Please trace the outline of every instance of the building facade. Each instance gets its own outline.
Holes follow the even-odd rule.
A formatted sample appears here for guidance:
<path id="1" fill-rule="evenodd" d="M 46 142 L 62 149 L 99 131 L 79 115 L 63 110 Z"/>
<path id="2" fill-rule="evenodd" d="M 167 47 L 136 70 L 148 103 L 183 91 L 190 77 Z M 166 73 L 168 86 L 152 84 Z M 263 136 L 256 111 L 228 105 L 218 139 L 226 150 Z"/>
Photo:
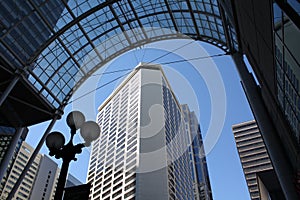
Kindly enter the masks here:
<path id="1" fill-rule="evenodd" d="M 191 144 L 190 137 L 185 127 L 184 117 L 179 104 L 174 95 L 160 66 L 156 65 L 146 65 L 142 64 L 137 67 L 105 101 L 99 108 L 97 119 L 102 131 L 98 140 L 93 143 L 88 172 L 87 180 L 92 186 L 90 195 L 90 199 L 196 199 L 194 191 L 193 166 L 191 165 L 189 144 Z"/>
<path id="2" fill-rule="evenodd" d="M 66 186 L 66 188 L 69 187 L 77 186 L 83 184 L 83 183 L 71 174 L 69 173 L 67 177 L 65 188 Z"/>
<path id="3" fill-rule="evenodd" d="M 33 187 L 31 191 L 30 200 L 35 200 L 39 199 L 44 200 L 51 200 L 55 197 L 54 196 L 56 190 L 56 186 L 60 170 L 59 171 L 57 163 L 52 160 L 47 156 L 41 154 L 41 158 L 36 176 Z"/>
<path id="4" fill-rule="evenodd" d="M 274 173 L 273 167 L 264 143 L 262 137 L 255 120 L 251 120 L 253 121 L 249 121 L 233 125 L 232 128 L 238 152 L 244 173 L 248 188 L 250 194 L 251 200 L 267 200 L 272 197 L 272 199 L 284 199 L 282 192 L 279 188 L 279 184 Z M 264 181 L 265 177 L 269 178 L 272 177 L 273 181 L 273 186 L 265 185 Z"/>
<path id="5" fill-rule="evenodd" d="M 22 67 L 18 60 L 13 59 L 14 55 L 18 55 L 19 59 L 26 60 L 30 58 L 43 44 L 52 34 L 50 28 L 54 28 L 62 12 L 65 7 L 63 3 L 59 0 L 55 0 L 47 2 L 39 1 L 36 0 L 32 1 L 3 1 L 0 3 L 2 8 L 0 14 L 0 36 L 10 38 L 9 47 L 8 47 L 11 51 L 6 51 L 5 49 L 7 47 L 0 45 L 0 50 L 8 61 L 15 67 Z M 43 20 L 39 14 L 47 18 L 47 22 L 43 21 Z M 35 7 L 40 7 L 38 11 L 32 12 Z M 14 31 L 9 31 L 11 27 L 15 27 Z M 24 19 L 21 23 L 17 23 L 20 19 Z"/>
<path id="6" fill-rule="evenodd" d="M 300 88 L 299 84 L 300 78 L 300 58 L 299 43 L 300 31 L 299 14 L 300 6 L 299 1 L 268 0 L 263 3 L 252 0 L 236 1 L 232 5 L 237 30 L 240 40 L 239 44 L 243 52 L 246 56 L 255 74 L 259 84 L 257 88 L 259 92 L 259 96 L 263 101 L 259 110 L 255 108 L 253 103 L 251 106 L 257 123 L 259 127 L 274 167 L 278 179 L 287 199 L 299 199 L 299 188 L 297 192 L 295 188 L 299 187 L 299 180 L 293 180 L 298 176 L 300 169 L 299 159 L 300 137 Z M 265 115 L 269 118 L 269 122 L 267 122 Z M 271 179 L 268 185 L 272 185 Z M 277 156 L 281 154 L 280 158 Z"/>
<path id="7" fill-rule="evenodd" d="M 58 177 L 58 168 L 56 163 L 46 156 L 41 154 L 38 154 L 25 177 L 22 182 L 20 186 L 16 192 L 13 199 L 28 200 L 34 200 L 38 199 L 45 200 L 49 200 L 54 198 L 55 186 L 56 180 Z M 25 142 L 23 142 L 15 160 L 13 164 L 10 172 L 1 194 L 1 199 L 5 199 L 10 192 L 18 178 L 25 166 L 31 154 L 34 150 L 30 145 Z"/>
<path id="8" fill-rule="evenodd" d="M 2 193 L 3 189 L 8 177 L 8 175 L 10 172 L 13 164 L 16 158 L 18 152 L 22 144 L 26 137 L 28 132 L 28 128 L 22 129 L 18 128 L 18 129 L 12 127 L 8 127 L 0 126 L 0 162 L 1 170 L 3 170 L 1 173 L 1 177 L 0 194 Z M 19 139 L 14 137 L 15 134 L 19 134 L 20 135 Z M 18 131 L 22 132 L 18 133 Z"/>
<path id="9" fill-rule="evenodd" d="M 190 138 L 191 144 L 189 148 L 190 156 L 190 160 L 192 168 L 194 184 L 194 191 L 196 199 L 201 200 L 211 200 L 213 199 L 208 171 L 205 152 L 199 124 L 195 112 L 190 112 L 188 105 L 184 104 L 185 105 L 181 105 L 185 123 L 186 131 L 190 134 Z"/>

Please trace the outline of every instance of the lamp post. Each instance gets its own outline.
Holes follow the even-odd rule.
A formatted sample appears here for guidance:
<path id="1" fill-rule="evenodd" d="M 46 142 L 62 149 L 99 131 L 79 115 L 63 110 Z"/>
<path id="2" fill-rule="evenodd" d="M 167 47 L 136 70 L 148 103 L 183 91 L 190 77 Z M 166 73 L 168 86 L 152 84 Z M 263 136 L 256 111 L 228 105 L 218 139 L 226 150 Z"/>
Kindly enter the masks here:
<path id="1" fill-rule="evenodd" d="M 69 113 L 66 120 L 68 125 L 71 129 L 70 133 L 71 133 L 70 141 L 65 145 L 65 139 L 62 133 L 56 131 L 49 134 L 46 139 L 46 144 L 50 151 L 49 154 L 51 156 L 55 156 L 56 159 L 62 158 L 63 161 L 58 181 L 55 195 L 54 200 L 62 200 L 63 193 L 67 176 L 69 165 L 72 160 L 76 161 L 78 159 L 74 157 L 82 152 L 82 148 L 86 146 L 90 146 L 91 142 L 98 138 L 100 134 L 100 129 L 97 123 L 92 121 L 85 121 L 85 117 L 81 112 L 77 111 L 72 111 L 74 112 Z M 82 143 L 74 145 L 73 142 L 73 138 L 76 132 L 80 128 L 80 133 L 86 143 Z"/>

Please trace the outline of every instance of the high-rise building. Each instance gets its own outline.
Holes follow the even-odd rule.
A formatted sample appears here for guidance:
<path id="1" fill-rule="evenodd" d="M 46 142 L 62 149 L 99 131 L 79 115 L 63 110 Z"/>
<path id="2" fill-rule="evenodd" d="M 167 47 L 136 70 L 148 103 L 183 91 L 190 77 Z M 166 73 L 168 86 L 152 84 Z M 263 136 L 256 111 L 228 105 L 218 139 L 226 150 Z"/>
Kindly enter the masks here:
<path id="1" fill-rule="evenodd" d="M 54 194 L 56 189 L 56 181 L 58 178 L 59 172 L 57 163 L 56 163 L 47 156 L 43 155 L 41 155 L 41 159 L 39 164 L 37 173 L 35 179 L 34 184 L 31 191 L 30 200 L 34 200 L 38 199 L 45 200 L 50 200 L 54 198 Z"/>
<path id="2" fill-rule="evenodd" d="M 53 185 L 58 175 L 57 170 L 57 164 L 45 155 L 38 154 L 21 184 L 15 194 L 14 199 L 26 200 L 31 199 L 40 199 L 49 200 L 54 197 L 54 189 Z M 30 156 L 34 150 L 30 145 L 25 142 L 23 142 L 10 172 L 7 179 L 2 192 L 1 197 L 3 200 L 9 194 L 14 185 L 25 166 Z"/>
<path id="3" fill-rule="evenodd" d="M 190 135 L 185 128 L 184 116 L 180 106 L 160 66 L 159 65 L 141 64 L 136 68 L 105 101 L 99 108 L 97 119 L 102 131 L 100 137 L 93 143 L 88 172 L 87 181 L 91 183 L 91 188 L 90 199 L 161 199 L 195 199 L 194 186 L 195 182 L 193 178 L 192 170 L 195 165 L 191 165 L 190 150 L 191 139 Z"/>
<path id="4" fill-rule="evenodd" d="M 7 180 L 7 177 L 10 172 L 12 166 L 23 141 L 24 141 L 26 137 L 28 132 L 28 128 L 16 128 L 10 127 L 0 126 L 0 162 L 1 170 L 1 176 L 0 195 Z M 21 137 L 17 137 L 13 135 L 18 135 Z"/>
<path id="5" fill-rule="evenodd" d="M 192 167 L 194 185 L 194 191 L 196 199 L 201 200 L 212 200 L 212 193 L 211 188 L 206 159 L 204 147 L 199 124 L 195 112 L 191 112 L 187 104 L 183 104 L 185 105 L 181 105 L 184 116 L 185 125 L 187 133 L 189 133 L 191 138 L 191 144 L 189 148 L 191 165 Z"/>
<path id="6" fill-rule="evenodd" d="M 77 186 L 83 184 L 83 183 L 71 174 L 69 173 L 67 177 L 65 188 L 66 186 L 66 188 L 69 187 Z"/>
<path id="7" fill-rule="evenodd" d="M 56 187 L 60 171 L 58 167 L 57 163 L 52 160 L 47 156 L 42 154 L 38 154 L 35 159 L 26 175 L 18 189 L 15 194 L 13 199 L 24 200 L 53 200 L 55 195 Z M 35 149 L 29 145 L 29 144 L 23 141 L 20 145 L 18 152 L 16 152 L 16 157 L 12 164 L 11 169 L 7 175 L 6 181 L 3 181 L 3 189 L 0 193 L 0 200 L 5 199 L 10 192 L 25 166 L 32 153 Z M 66 185 L 66 187 L 69 187 L 77 185 L 82 184 L 79 180 L 72 175 L 68 174 Z"/>
<path id="8" fill-rule="evenodd" d="M 255 120 L 251 120 L 253 121 L 249 121 L 233 125 L 232 128 L 234 135 L 238 152 L 246 180 L 251 199 L 252 200 L 268 200 L 271 195 L 276 195 L 276 199 L 285 199 L 282 195 L 282 191 L 280 190 L 278 181 L 274 175 L 274 171 L 267 151 L 263 141 L 262 137 Z M 265 177 L 269 179 L 271 176 L 273 180 L 273 186 L 268 186 L 268 190 L 264 185 L 264 180 Z"/>

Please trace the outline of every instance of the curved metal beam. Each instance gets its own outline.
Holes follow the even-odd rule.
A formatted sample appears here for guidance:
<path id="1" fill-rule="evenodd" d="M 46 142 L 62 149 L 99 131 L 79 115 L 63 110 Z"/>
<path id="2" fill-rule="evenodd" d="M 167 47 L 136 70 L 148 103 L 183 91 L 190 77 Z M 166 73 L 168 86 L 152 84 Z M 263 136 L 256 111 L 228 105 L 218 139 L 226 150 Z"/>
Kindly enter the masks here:
<path id="1" fill-rule="evenodd" d="M 66 31 L 73 26 L 78 23 L 85 18 L 103 8 L 119 0 L 108 0 L 96 6 L 89 10 L 77 17 L 73 20 L 67 24 L 58 31 L 50 38 L 44 44 L 39 50 L 35 52 L 30 61 L 30 63 L 34 62 L 34 61 L 42 52 L 45 49 L 56 39 Z"/>
<path id="2" fill-rule="evenodd" d="M 59 30 L 60 31 L 55 32 L 53 36 L 47 40 L 41 48 L 35 52 L 35 53 L 31 58 L 28 63 L 32 63 L 42 52 L 45 49 L 55 40 L 66 31 L 73 26 L 79 23 L 79 22 L 87 17 L 92 14 L 108 6 L 112 6 L 111 5 L 119 0 L 113 1 L 115 0 L 109 0 L 92 8 L 74 19 Z M 170 13 L 168 12 L 163 11 L 161 12 L 155 12 L 147 15 L 141 16 L 138 18 L 140 19 L 156 15 Z M 202 14 L 215 17 L 221 19 L 220 16 L 214 15 L 214 14 L 201 11 L 198 10 L 194 11 L 196 10 L 192 11 L 195 13 Z M 190 11 L 188 10 L 172 10 L 172 12 L 186 12 L 190 13 Z M 128 23 L 132 21 L 133 20 L 128 20 Z"/>

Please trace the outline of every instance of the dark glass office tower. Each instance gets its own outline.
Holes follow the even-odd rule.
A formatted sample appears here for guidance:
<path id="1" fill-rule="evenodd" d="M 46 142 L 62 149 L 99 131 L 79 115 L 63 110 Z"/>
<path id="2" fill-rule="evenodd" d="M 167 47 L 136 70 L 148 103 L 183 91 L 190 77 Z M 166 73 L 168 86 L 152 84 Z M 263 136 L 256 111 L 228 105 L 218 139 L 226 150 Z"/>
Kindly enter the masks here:
<path id="1" fill-rule="evenodd" d="M 60 0 L 42 1 L 44 0 L 34 0 L 30 1 L 1 1 L 0 4 L 1 8 L 0 15 L 0 36 L 8 43 L 1 43 L 0 46 L 1 58 L 3 55 L 9 63 L 15 67 L 23 67 L 19 61 L 27 61 L 44 43 L 53 34 L 52 30 L 60 17 L 62 12 L 65 7 L 63 2 Z"/>
<path id="2" fill-rule="evenodd" d="M 212 192 L 210 182 L 207 165 L 205 152 L 201 133 L 200 128 L 195 112 L 190 112 L 188 105 L 184 104 L 185 105 L 181 105 L 184 116 L 185 126 L 187 131 L 190 135 L 191 141 L 191 145 L 189 150 L 190 154 L 190 160 L 193 170 L 194 188 L 194 192 L 197 200 L 212 200 Z"/>

